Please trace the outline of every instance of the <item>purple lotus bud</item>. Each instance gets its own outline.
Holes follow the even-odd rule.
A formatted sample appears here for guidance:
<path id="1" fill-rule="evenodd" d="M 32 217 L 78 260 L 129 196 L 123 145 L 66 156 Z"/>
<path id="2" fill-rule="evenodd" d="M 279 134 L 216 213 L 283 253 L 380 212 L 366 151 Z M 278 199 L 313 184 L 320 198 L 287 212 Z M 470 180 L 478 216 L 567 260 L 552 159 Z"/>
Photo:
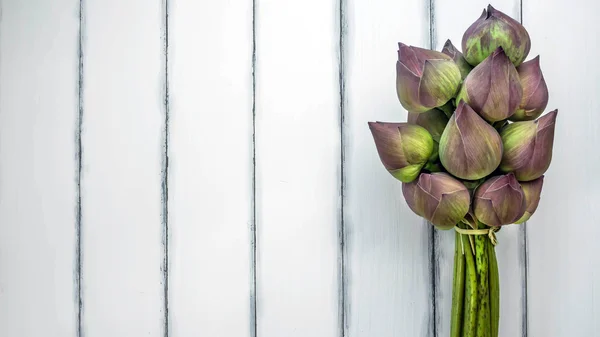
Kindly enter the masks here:
<path id="1" fill-rule="evenodd" d="M 522 189 L 514 174 L 510 173 L 505 175 L 492 177 L 478 187 L 475 191 L 473 198 L 473 211 L 477 219 L 488 226 L 499 226 L 513 223 L 522 217 L 526 208 L 525 197 Z"/>
<path id="2" fill-rule="evenodd" d="M 381 160 L 385 167 L 394 177 L 403 182 L 410 182 L 417 178 L 422 168 L 432 154 L 434 145 L 433 139 L 427 130 L 420 126 L 403 123 L 368 122 L 369 126 L 375 141 L 376 146 Z"/>
<path id="3" fill-rule="evenodd" d="M 452 58 L 458 67 L 460 71 L 462 79 L 465 79 L 473 67 L 466 61 L 462 53 L 458 50 L 455 47 L 450 40 L 447 40 L 441 52 Z"/>
<path id="4" fill-rule="evenodd" d="M 520 121 L 533 120 L 539 117 L 543 112 L 547 105 L 549 97 L 548 89 L 541 70 L 539 62 L 539 55 L 537 57 L 520 65 L 517 69 L 523 90 L 523 96 L 520 104 L 515 113 L 509 118 L 514 121 Z"/>
<path id="5" fill-rule="evenodd" d="M 463 100 L 467 103 L 485 119 L 490 122 L 500 121 L 512 116 L 522 100 L 523 92 L 517 70 L 507 57 L 501 47 L 500 47 L 487 58 L 473 69 L 466 78 L 462 87 L 456 99 L 457 102 Z"/>
<path id="6" fill-rule="evenodd" d="M 500 166 L 500 169 L 505 172 L 513 172 L 519 181 L 530 181 L 540 177 L 546 172 L 551 162 L 557 109 L 533 121 L 529 121 L 515 122 L 505 127 L 501 133 L 504 148 L 504 152 Z"/>
<path id="7" fill-rule="evenodd" d="M 495 50 L 500 46 L 504 49 L 508 57 L 515 66 L 520 65 L 526 58 L 530 50 L 531 44 L 529 35 L 526 30 L 520 23 L 489 5 L 486 12 L 485 8 L 479 19 L 472 24 L 463 35 L 462 44 L 462 49 L 466 60 L 472 65 L 477 65 L 489 56 Z"/>
<path id="8" fill-rule="evenodd" d="M 455 112 L 451 117 L 441 137 L 440 141 L 439 154 L 441 162 L 448 172 L 459 178 L 467 180 L 476 180 L 485 177 L 494 171 L 500 163 L 502 156 L 502 141 L 499 134 L 492 126 L 487 123 L 468 105 L 462 100 L 458 106 Z"/>
<path id="9" fill-rule="evenodd" d="M 445 173 L 431 173 L 433 174 L 421 173 L 419 179 L 412 182 L 403 184 L 403 194 L 410 209 L 418 215 L 426 219 L 441 229 L 451 229 L 466 215 L 469 210 L 470 204 L 470 196 L 468 191 L 462 183 L 453 177 Z"/>
<path id="10" fill-rule="evenodd" d="M 521 218 L 514 223 L 520 224 L 528 220 L 533 214 L 536 210 L 538 206 L 540 199 L 543 184 L 543 180 L 544 176 L 539 178 L 532 181 L 526 182 L 521 182 L 520 184 L 523 190 L 525 198 L 526 208 L 525 212 Z"/>
<path id="11" fill-rule="evenodd" d="M 399 43 L 397 67 L 397 95 L 403 107 L 410 112 L 423 112 L 445 104 L 454 96 L 458 90 L 461 80 L 460 70 L 450 57 L 440 52 L 409 46 Z"/>
<path id="12" fill-rule="evenodd" d="M 448 118 L 444 112 L 438 109 L 433 109 L 422 113 L 408 112 L 408 123 L 410 124 L 419 125 L 425 128 L 431 135 L 435 142 L 439 142 L 442 134 L 448 122 Z"/>

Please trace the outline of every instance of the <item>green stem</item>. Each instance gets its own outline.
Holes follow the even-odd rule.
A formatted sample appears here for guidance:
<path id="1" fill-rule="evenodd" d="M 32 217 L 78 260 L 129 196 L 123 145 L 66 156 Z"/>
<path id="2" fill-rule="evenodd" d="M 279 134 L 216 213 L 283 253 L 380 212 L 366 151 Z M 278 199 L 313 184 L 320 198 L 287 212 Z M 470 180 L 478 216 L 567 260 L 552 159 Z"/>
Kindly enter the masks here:
<path id="1" fill-rule="evenodd" d="M 500 306 L 500 298 L 499 275 L 497 262 L 496 258 L 495 247 L 491 244 L 488 243 L 489 272 L 490 301 L 491 325 L 491 337 L 498 337 L 499 326 Z"/>
<path id="2" fill-rule="evenodd" d="M 472 248 L 473 248 L 467 235 L 461 235 L 462 244 L 464 247 L 466 271 L 464 309 L 464 315 L 462 337 L 475 337 L 477 316 L 478 297 L 477 294 L 478 289 L 477 284 L 477 276 L 474 258 Z"/>
<path id="3" fill-rule="evenodd" d="M 477 337 L 490 337 L 490 307 L 489 303 L 490 299 L 488 272 L 488 250 L 487 245 L 491 244 L 487 236 L 481 235 L 477 235 L 475 238 L 476 254 L 476 266 L 478 278 L 478 290 L 479 302 L 477 322 Z"/>
<path id="4" fill-rule="evenodd" d="M 460 233 L 456 232 L 455 235 L 455 245 L 454 268 L 452 303 L 451 322 L 451 337 L 460 337 L 463 320 L 463 306 L 465 286 L 465 256 L 462 249 L 463 247 L 461 243 L 462 238 Z"/>

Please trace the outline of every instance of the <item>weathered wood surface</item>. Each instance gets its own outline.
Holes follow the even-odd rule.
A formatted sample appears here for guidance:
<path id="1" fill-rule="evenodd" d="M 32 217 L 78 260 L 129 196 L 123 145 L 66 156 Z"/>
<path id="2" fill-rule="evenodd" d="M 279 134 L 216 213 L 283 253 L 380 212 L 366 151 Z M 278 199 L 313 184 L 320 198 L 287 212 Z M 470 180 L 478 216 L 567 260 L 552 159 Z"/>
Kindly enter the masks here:
<path id="1" fill-rule="evenodd" d="M 88 0 L 83 3 L 82 18 L 82 98 L 81 148 L 82 154 L 81 177 L 81 259 L 82 300 L 81 333 L 88 337 L 101 336 L 127 337 L 164 336 L 164 275 L 162 269 L 164 259 L 161 175 L 162 170 L 164 115 L 164 42 L 162 36 L 164 9 L 161 1 L 132 0 L 124 2 L 119 0 Z"/>
<path id="2" fill-rule="evenodd" d="M 252 191 L 253 163 L 252 150 L 252 2 L 243 0 L 223 1 L 171 0 L 168 9 L 168 57 L 169 93 L 168 182 L 169 322 L 170 336 L 225 336 L 250 337 L 254 322 L 252 315 L 254 281 L 252 275 L 252 228 L 253 224 Z"/>
<path id="3" fill-rule="evenodd" d="M 78 170 L 76 136 L 78 113 L 78 58 L 79 2 L 72 0 L 54 0 L 0 1 L 0 336 L 75 336 L 77 329 L 78 286 L 76 281 L 77 201 L 77 174 Z"/>

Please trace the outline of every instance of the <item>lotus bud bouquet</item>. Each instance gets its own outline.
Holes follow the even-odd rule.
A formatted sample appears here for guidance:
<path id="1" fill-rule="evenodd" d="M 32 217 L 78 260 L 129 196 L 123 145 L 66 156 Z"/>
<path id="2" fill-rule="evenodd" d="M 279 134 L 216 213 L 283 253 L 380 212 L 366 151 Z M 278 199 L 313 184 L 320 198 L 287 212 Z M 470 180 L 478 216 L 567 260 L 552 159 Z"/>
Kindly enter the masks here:
<path id="1" fill-rule="evenodd" d="M 539 203 L 545 173 L 551 162 L 557 109 L 544 115 L 548 100 L 548 90 L 540 68 L 539 57 L 526 61 L 531 45 L 529 34 L 520 23 L 490 6 L 467 30 L 462 39 L 462 54 L 449 40 L 441 52 L 424 49 L 399 43 L 397 65 L 397 93 L 400 103 L 408 112 L 407 123 L 370 122 L 369 126 L 381 161 L 391 175 L 402 182 L 402 192 L 410 209 L 440 230 L 455 230 L 455 248 L 451 328 L 451 337 L 466 336 L 497 337 L 499 322 L 499 273 L 495 255 L 496 233 L 502 226 L 525 223 L 534 213 Z"/>

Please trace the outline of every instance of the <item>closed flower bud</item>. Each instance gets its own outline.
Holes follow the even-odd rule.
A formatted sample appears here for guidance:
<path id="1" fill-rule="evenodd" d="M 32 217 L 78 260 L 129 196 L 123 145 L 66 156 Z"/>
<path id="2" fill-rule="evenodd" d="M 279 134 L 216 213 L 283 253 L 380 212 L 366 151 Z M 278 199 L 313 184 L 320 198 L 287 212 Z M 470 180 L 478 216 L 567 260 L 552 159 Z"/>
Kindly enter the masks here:
<path id="1" fill-rule="evenodd" d="M 514 121 L 520 121 L 533 120 L 539 117 L 543 112 L 547 105 L 549 97 L 548 89 L 541 70 L 539 62 L 539 55 L 537 57 L 520 65 L 517 69 L 523 91 L 523 96 L 520 105 L 510 119 Z"/>
<path id="2" fill-rule="evenodd" d="M 523 92 L 517 70 L 507 57 L 502 48 L 500 47 L 487 58 L 473 69 L 466 78 L 462 87 L 457 97 L 457 102 L 463 100 L 467 103 L 485 119 L 490 122 L 494 122 L 504 120 L 513 115 L 522 100 Z"/>
<path id="3" fill-rule="evenodd" d="M 473 68 L 465 59 L 462 53 L 456 49 L 450 40 L 447 40 L 441 52 L 452 58 L 458 67 L 460 71 L 462 80 L 466 77 Z"/>
<path id="4" fill-rule="evenodd" d="M 500 166 L 500 169 L 505 172 L 513 172 L 519 181 L 530 181 L 540 177 L 546 172 L 551 162 L 557 109 L 533 121 L 529 121 L 515 122 L 507 126 L 502 130 L 501 135 L 504 148 L 504 152 Z"/>
<path id="5" fill-rule="evenodd" d="M 448 118 L 444 112 L 438 109 L 433 109 L 422 113 L 408 112 L 408 123 L 421 126 L 425 128 L 431 135 L 435 142 L 439 142 L 442 134 L 448 122 Z"/>
<path id="6" fill-rule="evenodd" d="M 469 210 L 470 204 L 470 195 L 468 190 L 460 181 L 445 173 L 431 173 L 433 174 L 421 173 L 418 180 L 408 183 L 404 183 L 402 188 L 403 194 L 410 209 L 418 215 L 426 219 L 441 229 L 448 229 L 452 228 L 466 215 Z"/>
<path id="7" fill-rule="evenodd" d="M 508 57 L 515 66 L 520 65 L 526 58 L 530 50 L 531 44 L 529 35 L 526 30 L 520 23 L 489 5 L 486 12 L 485 8 L 479 19 L 472 24 L 463 35 L 462 44 L 462 49 L 466 60 L 472 65 L 477 65 L 489 56 L 496 48 L 501 47 L 504 49 Z"/>
<path id="8" fill-rule="evenodd" d="M 451 117 L 441 137 L 440 141 L 439 154 L 441 162 L 448 172 L 461 179 L 470 180 L 476 180 L 485 177 L 494 171 L 500 163 L 502 156 L 502 141 L 499 134 L 492 126 L 487 123 L 468 105 L 462 100 L 458 106 L 455 112 Z"/>
<path id="9" fill-rule="evenodd" d="M 521 218 L 514 223 L 520 224 L 528 220 L 533 214 L 536 210 L 538 206 L 542 189 L 544 176 L 539 178 L 532 181 L 526 182 L 521 182 L 520 184 L 524 193 L 526 205 L 526 209 L 525 212 Z"/>
<path id="10" fill-rule="evenodd" d="M 423 112 L 439 106 L 443 105 L 455 96 L 460 84 L 461 78 L 460 71 L 458 67 L 450 57 L 440 52 L 409 46 L 399 43 L 397 67 L 397 91 L 398 97 L 403 107 L 410 112 Z"/>
<path id="11" fill-rule="evenodd" d="M 526 208 L 525 198 L 523 190 L 513 174 L 511 173 L 505 175 L 493 177 L 488 180 L 479 186 L 476 190 L 473 197 L 473 211 L 477 219 L 488 226 L 499 226 L 513 223 L 522 217 Z"/>
<path id="12" fill-rule="evenodd" d="M 403 182 L 410 182 L 417 178 L 421 169 L 432 155 L 434 144 L 432 137 L 426 129 L 420 126 L 406 123 L 397 123 L 369 122 L 369 126 L 375 141 L 376 146 L 381 160 L 387 170 L 396 178 Z"/>

